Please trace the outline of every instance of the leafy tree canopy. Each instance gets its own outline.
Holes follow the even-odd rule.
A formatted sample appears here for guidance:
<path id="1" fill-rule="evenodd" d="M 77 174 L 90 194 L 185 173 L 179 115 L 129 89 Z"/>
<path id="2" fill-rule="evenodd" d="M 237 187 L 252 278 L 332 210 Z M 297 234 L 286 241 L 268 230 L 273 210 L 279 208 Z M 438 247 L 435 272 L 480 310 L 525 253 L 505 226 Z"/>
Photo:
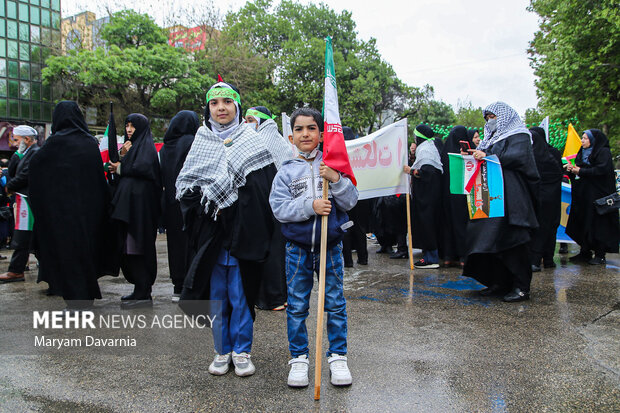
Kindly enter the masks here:
<path id="1" fill-rule="evenodd" d="M 584 127 L 599 127 L 609 136 L 616 153 L 620 152 L 619 140 L 617 136 L 620 128 L 620 10 L 617 0 L 531 0 L 529 10 L 540 15 L 540 30 L 536 32 L 528 50 L 531 56 L 531 65 L 538 79 L 536 83 L 541 109 L 554 118 L 566 118 L 578 117 Z"/>

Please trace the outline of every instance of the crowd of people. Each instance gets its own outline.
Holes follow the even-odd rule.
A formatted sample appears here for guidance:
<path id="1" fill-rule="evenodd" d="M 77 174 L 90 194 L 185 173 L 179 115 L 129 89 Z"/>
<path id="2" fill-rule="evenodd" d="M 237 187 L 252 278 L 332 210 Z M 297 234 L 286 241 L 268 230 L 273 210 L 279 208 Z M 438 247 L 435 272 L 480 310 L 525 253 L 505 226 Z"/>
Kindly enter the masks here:
<path id="1" fill-rule="evenodd" d="M 49 284 L 49 294 L 63 296 L 69 309 L 85 309 L 101 296 L 97 278 L 121 273 L 134 288 L 120 299 L 123 310 L 153 306 L 151 290 L 157 276 L 156 239 L 158 227 L 165 227 L 173 301 L 190 315 L 210 310 L 195 303 L 207 301 L 220 303 L 219 316 L 213 327 L 215 356 L 207 371 L 214 375 L 225 375 L 233 364 L 236 375 L 247 376 L 256 372 L 251 357 L 255 309 L 286 310 L 291 369 L 287 380 L 289 387 L 307 387 L 309 356 L 306 322 L 315 273 L 319 273 L 321 217 L 328 216 L 325 305 L 329 343 L 328 358 L 332 385 L 348 385 L 353 382 L 347 363 L 347 313 L 343 287 L 344 267 L 353 267 L 352 251 L 357 251 L 357 264 L 368 265 L 367 233 L 374 233 L 380 246 L 378 253 L 389 253 L 393 259 L 408 258 L 406 197 L 398 195 L 360 201 L 352 179 L 324 164 L 322 155 L 323 119 L 319 111 L 306 107 L 295 110 L 290 119 L 292 134 L 287 140 L 280 134 L 269 109 L 263 106 L 251 107 L 243 116 L 239 89 L 221 80 L 208 89 L 203 125 L 194 111 L 181 111 L 170 121 L 161 151 L 157 154 L 148 120 L 143 114 L 130 114 L 125 120 L 125 139 L 118 162 L 110 162 L 104 172 L 97 142 L 91 135 L 76 102 L 60 101 L 53 111 L 52 133 L 39 149 L 34 128 L 18 126 L 12 131 L 21 144 L 11 160 L 5 187 L 7 195 L 18 194 L 28 200 L 35 228 L 13 231 L 14 250 L 8 272 L 0 276 L 2 282 L 22 281 L 31 247 L 40 265 L 38 279 Z M 402 172 L 411 175 L 412 247 L 423 250 L 414 267 L 431 269 L 453 265 L 485 286 L 482 296 L 500 296 L 509 303 L 529 299 L 532 271 L 554 266 L 555 236 L 560 220 L 560 188 L 563 177 L 570 179 L 574 192 L 567 232 L 582 248 L 575 260 L 604 265 L 606 252 L 618 252 L 619 233 L 617 208 L 602 215 L 596 212 L 593 201 L 615 192 L 615 179 L 608 139 L 599 129 L 585 130 L 576 162 L 563 165 L 558 152 L 547 144 L 542 128 L 527 129 L 514 109 L 501 101 L 484 108 L 484 140 L 477 132 L 457 125 L 443 142 L 427 124 L 415 127 L 409 162 Z M 504 181 L 504 217 L 469 220 L 466 195 L 450 193 L 449 153 L 461 153 L 482 161 L 491 154 L 499 157 Z M 342 128 L 346 139 L 355 138 L 350 128 Z"/>

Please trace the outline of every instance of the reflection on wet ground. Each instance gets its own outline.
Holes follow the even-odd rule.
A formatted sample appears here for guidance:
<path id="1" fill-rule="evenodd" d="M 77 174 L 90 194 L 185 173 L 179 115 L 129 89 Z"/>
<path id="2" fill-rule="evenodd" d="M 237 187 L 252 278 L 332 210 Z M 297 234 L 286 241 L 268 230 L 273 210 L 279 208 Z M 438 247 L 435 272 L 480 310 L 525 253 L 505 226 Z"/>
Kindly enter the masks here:
<path id="1" fill-rule="evenodd" d="M 500 299 L 479 297 L 476 292 L 483 286 L 461 275 L 460 269 L 410 270 L 408 260 L 394 260 L 375 253 L 377 247 L 369 242 L 369 265 L 346 269 L 344 283 L 347 300 L 349 364 L 355 380 L 349 389 L 330 386 L 327 362 L 323 363 L 321 401 L 313 401 L 312 382 L 310 388 L 297 390 L 287 388 L 288 359 L 285 312 L 257 311 L 252 358 L 258 370 L 253 377 L 239 378 L 232 373 L 217 378 L 205 372 L 212 357 L 212 340 L 207 331 L 203 341 L 192 343 L 193 352 L 179 354 L 184 345 L 153 355 L 131 356 L 85 353 L 70 357 L 5 355 L 0 366 L 0 404 L 5 411 L 182 411 L 420 411 L 493 412 L 516 411 L 620 411 L 620 293 L 620 256 L 610 254 L 606 268 L 568 264 L 566 256 L 555 255 L 557 267 L 533 275 L 532 300 L 515 304 L 504 303 Z M 41 294 L 42 285 L 35 285 L 31 274 L 25 284 L 0 286 L 0 306 L 19 312 L 24 300 L 58 300 Z M 154 289 L 155 311 L 161 311 L 171 294 L 164 243 L 161 237 L 158 243 L 160 272 Z M 129 289 L 123 279 L 101 279 L 103 300 L 97 304 L 109 311 Z M 316 296 L 314 291 L 307 323 L 310 334 L 310 349 L 313 357 Z M 314 373 L 314 362 L 310 363 L 310 378 Z"/>

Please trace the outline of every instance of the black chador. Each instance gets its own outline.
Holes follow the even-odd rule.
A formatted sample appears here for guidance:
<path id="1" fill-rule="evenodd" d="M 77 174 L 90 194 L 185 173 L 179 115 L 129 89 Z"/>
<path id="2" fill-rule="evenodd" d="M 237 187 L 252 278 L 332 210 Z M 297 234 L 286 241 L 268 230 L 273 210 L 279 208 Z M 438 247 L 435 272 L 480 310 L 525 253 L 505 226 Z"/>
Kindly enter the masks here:
<path id="1" fill-rule="evenodd" d="M 143 114 L 130 114 L 126 119 L 125 124 L 131 123 L 135 127 L 135 131 L 131 137 L 132 146 L 120 162 L 120 178 L 112 202 L 113 209 L 112 218 L 117 224 L 120 244 L 121 268 L 125 277 L 134 287 L 133 293 L 126 299 L 133 300 L 150 300 L 151 288 L 156 278 L 157 268 L 155 242 L 160 211 L 161 193 L 161 179 L 159 163 L 148 120 Z"/>
<path id="2" fill-rule="evenodd" d="M 597 129 L 591 129 L 585 132 L 590 135 L 591 151 L 580 149 L 575 160 L 575 165 L 581 168 L 577 177 L 571 174 L 571 192 L 572 200 L 566 232 L 572 239 L 580 245 L 582 252 L 591 256 L 592 249 L 598 257 L 604 257 L 606 252 L 617 253 L 619 241 L 618 210 L 602 215 L 597 214 L 593 204 L 595 200 L 610 195 L 616 191 L 612 158 L 608 139 L 604 133 Z"/>
<path id="3" fill-rule="evenodd" d="M 496 102 L 485 108 L 485 116 L 496 115 L 496 127 L 490 126 L 491 117 L 485 127 L 484 139 L 477 148 L 488 155 L 496 155 L 501 163 L 504 185 L 504 217 L 499 217 L 469 220 L 467 231 L 467 255 L 463 275 L 471 277 L 490 288 L 487 293 L 498 294 L 510 291 L 503 299 L 511 302 L 529 299 L 531 276 L 531 267 L 528 248 L 531 230 L 537 229 L 536 208 L 538 204 L 539 176 L 534 159 L 530 133 L 526 128 L 516 111 L 503 102 Z"/>
<path id="4" fill-rule="evenodd" d="M 450 193 L 450 173 L 449 168 L 448 153 L 453 153 L 460 154 L 461 150 L 460 141 L 468 142 L 472 149 L 475 147 L 468 133 L 467 129 L 463 126 L 456 126 L 450 132 L 444 144 L 442 161 L 445 159 L 444 167 L 442 195 L 443 199 L 443 215 L 441 236 L 443 249 L 439 254 L 444 257 L 444 261 L 454 261 L 463 262 L 465 257 L 467 248 L 466 243 L 466 229 L 469 218 L 466 195 Z"/>
<path id="5" fill-rule="evenodd" d="M 539 228 L 533 231 L 530 246 L 532 265 L 539 266 L 542 259 L 546 268 L 554 267 L 553 258 L 555 248 L 557 231 L 561 218 L 561 186 L 563 174 L 561 155 L 546 142 L 544 129 L 536 127 L 530 129 L 532 136 L 532 144 L 534 157 L 541 181 L 540 186 L 539 207 L 537 213 L 537 219 L 539 223 Z"/>
<path id="6" fill-rule="evenodd" d="M 437 251 L 440 245 L 440 231 L 442 196 L 442 183 L 443 165 L 438 147 L 443 147 L 437 144 L 433 137 L 434 133 L 431 128 L 426 125 L 418 125 L 415 130 L 417 146 L 415 156 L 415 160 L 412 166 L 411 190 L 412 237 L 412 246 L 423 250 L 425 254 L 425 261 L 435 264 L 438 263 Z M 433 256 L 431 257 L 426 256 L 427 251 Z"/>
<path id="7" fill-rule="evenodd" d="M 188 238 L 187 233 L 183 231 L 183 220 L 179 201 L 176 198 L 176 180 L 190 149 L 199 126 L 199 118 L 195 112 L 184 110 L 173 117 L 164 137 L 164 144 L 159 154 L 160 158 L 163 189 L 162 215 L 167 237 L 168 259 L 170 274 L 174 287 L 174 294 L 181 294 L 183 286 L 183 282 L 189 265 L 188 248 Z"/>
<path id="8" fill-rule="evenodd" d="M 55 106 L 52 121 L 52 134 L 32 160 L 30 166 L 30 202 L 35 221 L 35 251 L 40 264 L 39 279 L 48 283 L 53 294 L 62 295 L 65 300 L 90 300 L 101 297 L 97 279 L 101 275 L 105 250 L 104 233 L 107 229 L 107 216 L 110 198 L 103 171 L 101 157 L 97 142 L 89 132 L 80 109 L 75 102 L 63 101 Z"/>

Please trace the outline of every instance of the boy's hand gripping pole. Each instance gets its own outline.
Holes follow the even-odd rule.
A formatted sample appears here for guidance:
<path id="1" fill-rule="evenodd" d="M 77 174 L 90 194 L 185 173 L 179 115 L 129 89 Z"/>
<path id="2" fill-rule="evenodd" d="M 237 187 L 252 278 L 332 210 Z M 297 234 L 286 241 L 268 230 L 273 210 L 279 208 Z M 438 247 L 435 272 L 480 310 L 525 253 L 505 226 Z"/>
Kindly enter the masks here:
<path id="1" fill-rule="evenodd" d="M 328 216 L 323 214 L 321 225 L 320 261 L 319 278 L 319 284 L 317 312 L 316 346 L 315 357 L 314 400 L 320 400 L 321 377 L 322 343 L 324 311 L 325 289 L 326 265 L 327 234 L 328 228 Z M 323 178 L 323 201 L 328 199 L 328 183 L 327 179 Z"/>

